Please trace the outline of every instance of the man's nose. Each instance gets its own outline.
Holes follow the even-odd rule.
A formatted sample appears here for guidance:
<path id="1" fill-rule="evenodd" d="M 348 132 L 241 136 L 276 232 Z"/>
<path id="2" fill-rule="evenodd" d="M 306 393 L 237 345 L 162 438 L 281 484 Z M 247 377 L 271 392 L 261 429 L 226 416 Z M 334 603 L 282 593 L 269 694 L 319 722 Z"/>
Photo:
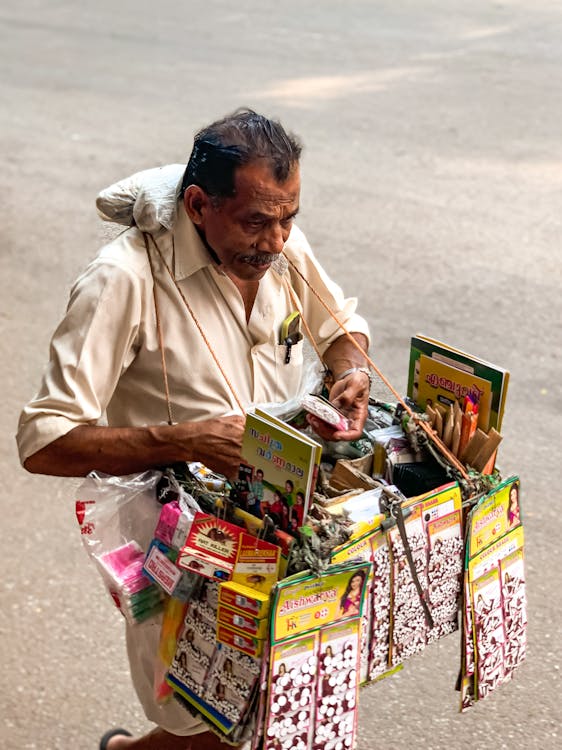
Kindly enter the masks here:
<path id="1" fill-rule="evenodd" d="M 284 231 L 280 223 L 273 223 L 266 228 L 262 233 L 258 242 L 257 247 L 260 252 L 266 252 L 278 254 L 282 251 L 288 235 Z"/>

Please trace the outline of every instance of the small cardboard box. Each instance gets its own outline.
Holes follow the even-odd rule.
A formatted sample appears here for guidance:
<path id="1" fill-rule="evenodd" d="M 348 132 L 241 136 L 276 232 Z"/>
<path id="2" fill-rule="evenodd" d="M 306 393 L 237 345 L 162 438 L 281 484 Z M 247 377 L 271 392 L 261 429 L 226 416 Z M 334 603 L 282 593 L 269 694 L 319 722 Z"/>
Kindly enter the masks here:
<path id="1" fill-rule="evenodd" d="M 219 587 L 219 604 L 235 609 L 259 619 L 267 617 L 269 611 L 270 601 L 269 595 L 260 592 L 241 584 L 230 582 L 222 582 Z"/>
<path id="2" fill-rule="evenodd" d="M 259 639 L 243 633 L 217 622 L 217 641 L 233 648 L 253 657 L 259 657 L 263 652 L 265 639 Z"/>
<path id="3" fill-rule="evenodd" d="M 252 637 L 262 639 L 267 636 L 269 621 L 267 618 L 259 619 L 238 610 L 232 609 L 223 605 L 219 604 L 217 618 L 218 622 Z"/>

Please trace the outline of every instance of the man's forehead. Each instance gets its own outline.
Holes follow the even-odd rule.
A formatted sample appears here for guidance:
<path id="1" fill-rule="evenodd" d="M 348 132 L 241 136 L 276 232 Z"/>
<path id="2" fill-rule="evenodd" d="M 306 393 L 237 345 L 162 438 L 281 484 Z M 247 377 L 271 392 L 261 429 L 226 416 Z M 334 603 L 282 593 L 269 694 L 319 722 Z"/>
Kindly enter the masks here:
<path id="1" fill-rule="evenodd" d="M 245 202 L 252 200 L 269 203 L 293 203 L 299 199 L 300 187 L 300 172 L 297 164 L 291 171 L 286 180 L 279 182 L 268 165 L 262 162 L 255 162 L 238 168 L 235 175 L 236 198 L 242 198 Z"/>

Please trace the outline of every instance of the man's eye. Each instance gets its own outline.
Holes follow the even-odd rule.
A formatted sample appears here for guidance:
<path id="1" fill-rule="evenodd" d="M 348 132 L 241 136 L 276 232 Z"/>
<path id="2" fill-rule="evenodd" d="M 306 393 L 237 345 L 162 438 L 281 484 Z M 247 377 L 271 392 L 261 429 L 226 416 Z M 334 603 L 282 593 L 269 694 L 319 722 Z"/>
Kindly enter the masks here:
<path id="1" fill-rule="evenodd" d="M 250 220 L 246 222 L 246 226 L 251 230 L 254 230 L 262 228 L 264 224 L 263 220 Z"/>

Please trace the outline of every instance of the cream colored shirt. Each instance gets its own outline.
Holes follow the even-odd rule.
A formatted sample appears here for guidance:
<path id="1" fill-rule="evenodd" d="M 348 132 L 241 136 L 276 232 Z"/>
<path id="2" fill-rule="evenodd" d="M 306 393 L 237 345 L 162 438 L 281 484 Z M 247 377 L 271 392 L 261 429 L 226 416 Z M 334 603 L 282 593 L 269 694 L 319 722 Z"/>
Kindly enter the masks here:
<path id="1" fill-rule="evenodd" d="M 168 421 L 153 298 L 153 283 L 142 235 L 134 227 L 106 246 L 73 285 L 66 315 L 53 336 L 50 361 L 39 391 L 21 414 L 17 438 L 21 461 L 80 424 L 98 424 L 106 416 L 109 426 L 144 426 Z M 285 364 L 286 346 L 279 341 L 282 322 L 295 308 L 288 289 L 293 288 L 304 316 L 322 353 L 342 332 L 314 295 L 283 259 L 268 271 L 261 281 L 250 319 L 247 323 L 242 299 L 231 279 L 214 263 L 182 206 L 173 231 L 163 230 L 154 236 L 202 329 L 244 407 L 252 403 L 284 402 L 297 394 L 302 372 L 302 342 L 292 347 L 290 362 Z M 171 279 L 151 245 L 158 284 L 157 289 L 166 356 L 173 417 L 174 421 L 196 421 L 240 411 L 235 399 Z M 320 267 L 300 229 L 293 227 L 284 251 L 349 331 L 369 334 L 366 322 L 356 314 L 356 299 L 345 299 L 341 290 Z"/>

